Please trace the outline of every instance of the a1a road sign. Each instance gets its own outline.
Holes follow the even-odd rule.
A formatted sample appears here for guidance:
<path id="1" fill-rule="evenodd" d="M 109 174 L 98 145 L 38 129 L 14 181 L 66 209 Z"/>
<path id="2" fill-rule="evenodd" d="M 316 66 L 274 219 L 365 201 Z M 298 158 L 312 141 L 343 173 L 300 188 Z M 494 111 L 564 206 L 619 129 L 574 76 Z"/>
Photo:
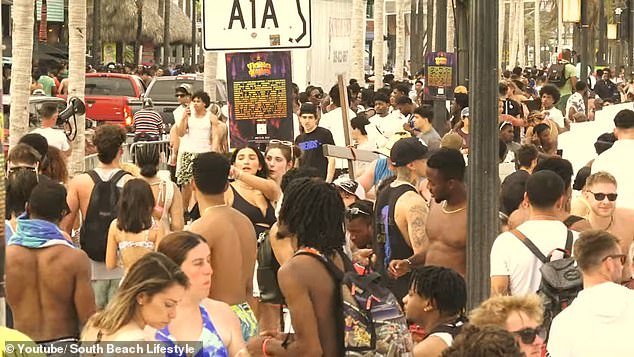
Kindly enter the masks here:
<path id="1" fill-rule="evenodd" d="M 203 48 L 208 51 L 227 50 L 259 50 L 309 48 L 312 42 L 311 33 L 311 0 L 203 0 Z"/>

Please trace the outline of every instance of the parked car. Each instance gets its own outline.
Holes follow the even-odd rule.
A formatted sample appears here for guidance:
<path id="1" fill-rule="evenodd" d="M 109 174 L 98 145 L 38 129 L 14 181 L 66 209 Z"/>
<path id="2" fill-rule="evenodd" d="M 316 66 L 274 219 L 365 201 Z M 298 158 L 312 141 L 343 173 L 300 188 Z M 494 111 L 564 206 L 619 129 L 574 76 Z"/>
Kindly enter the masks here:
<path id="1" fill-rule="evenodd" d="M 166 126 L 170 126 L 174 124 L 173 112 L 178 106 L 178 100 L 175 96 L 175 89 L 183 83 L 191 84 L 194 92 L 203 90 L 203 74 L 186 74 L 177 76 L 167 76 L 155 77 L 148 86 L 146 92 L 140 100 L 130 102 L 134 112 L 142 108 L 143 99 L 148 98 L 152 99 L 154 110 L 160 114 Z M 227 89 L 225 80 L 220 79 L 216 81 L 216 101 L 223 107 L 227 102 Z"/>
<path id="2" fill-rule="evenodd" d="M 100 124 L 107 123 L 125 126 L 132 125 L 132 118 L 133 114 L 130 102 L 141 98 L 145 92 L 145 85 L 139 76 L 114 73 L 87 73 L 85 80 L 85 93 L 86 115 Z"/>

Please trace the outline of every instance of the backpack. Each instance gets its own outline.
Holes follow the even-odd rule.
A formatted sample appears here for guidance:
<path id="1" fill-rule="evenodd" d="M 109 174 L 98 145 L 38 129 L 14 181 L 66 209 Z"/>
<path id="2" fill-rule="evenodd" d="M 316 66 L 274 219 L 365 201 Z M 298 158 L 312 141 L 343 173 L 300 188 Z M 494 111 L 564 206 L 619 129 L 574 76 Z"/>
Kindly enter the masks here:
<path id="1" fill-rule="evenodd" d="M 573 240 L 572 231 L 568 230 L 565 249 L 557 248 L 546 257 L 524 234 L 517 230 L 513 230 L 512 233 L 523 242 L 526 246 L 543 264 L 540 270 L 542 276 L 539 288 L 537 293 L 542 300 L 544 309 L 544 320 L 543 325 L 548 333 L 553 319 L 564 309 L 569 306 L 583 288 L 582 275 L 580 270 L 576 265 L 574 258 L 571 255 Z M 563 258 L 553 261 L 552 256 L 554 251 L 559 251 L 564 254 Z"/>
<path id="2" fill-rule="evenodd" d="M 358 274 L 352 266 L 352 263 L 345 254 L 340 254 L 347 271 L 342 272 L 332 261 L 316 250 L 304 248 L 296 252 L 295 255 L 310 255 L 322 262 L 333 277 L 338 288 L 335 296 L 342 301 L 342 322 L 343 337 L 345 356 L 410 356 L 412 349 L 412 341 L 405 316 L 397 299 L 390 290 L 378 284 L 381 276 L 377 273 L 372 273 L 362 276 Z"/>
<path id="3" fill-rule="evenodd" d="M 125 175 L 130 174 L 122 169 L 116 173 L 107 181 L 103 181 L 95 171 L 93 170 L 87 172 L 95 184 L 93 189 L 92 189 L 87 211 L 82 223 L 80 233 L 80 243 L 81 247 L 93 261 L 105 262 L 106 249 L 109 226 L 118 214 L 120 190 L 117 186 L 117 182 Z"/>
<path id="4" fill-rule="evenodd" d="M 560 88 L 563 87 L 568 79 L 565 75 L 565 70 L 568 63 L 559 63 L 555 64 L 552 64 L 548 70 L 547 79 L 548 77 L 548 82 Z"/>
<path id="5" fill-rule="evenodd" d="M 277 278 L 277 273 L 280 267 L 280 265 L 275 256 L 272 249 L 270 239 L 270 233 L 268 230 L 261 233 L 258 238 L 257 259 L 257 280 L 260 293 L 260 299 L 262 302 L 274 304 L 284 304 L 285 302 L 284 298 L 280 290 Z"/>

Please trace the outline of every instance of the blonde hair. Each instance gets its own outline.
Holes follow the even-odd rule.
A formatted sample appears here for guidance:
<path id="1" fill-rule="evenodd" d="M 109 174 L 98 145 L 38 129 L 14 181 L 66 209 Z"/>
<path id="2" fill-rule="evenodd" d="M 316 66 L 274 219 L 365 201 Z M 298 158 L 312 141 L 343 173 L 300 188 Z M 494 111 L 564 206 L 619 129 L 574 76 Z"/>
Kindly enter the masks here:
<path id="1" fill-rule="evenodd" d="M 593 174 L 587 177 L 585 184 L 584 189 L 591 187 L 595 184 L 600 183 L 604 183 L 613 184 L 617 187 L 617 182 L 615 177 L 611 174 L 607 172 L 603 171 L 601 171 Z"/>
<path id="2" fill-rule="evenodd" d="M 479 326 L 496 326 L 504 328 L 509 317 L 513 312 L 521 312 L 540 323 L 540 325 L 543 320 L 544 311 L 541 300 L 538 296 L 533 294 L 522 296 L 501 296 L 493 297 L 485 301 L 478 307 L 471 312 L 469 318 L 470 323 Z"/>
<path id="3" fill-rule="evenodd" d="M 179 285 L 185 288 L 189 287 L 189 279 L 176 263 L 162 253 L 152 252 L 145 255 L 133 264 L 112 300 L 105 309 L 94 314 L 88 321 L 84 330 L 84 335 L 89 328 L 96 328 L 105 335 L 112 335 L 132 320 L 139 306 L 137 299 L 140 294 L 146 294 L 149 298 L 162 291 L 175 285 Z"/>

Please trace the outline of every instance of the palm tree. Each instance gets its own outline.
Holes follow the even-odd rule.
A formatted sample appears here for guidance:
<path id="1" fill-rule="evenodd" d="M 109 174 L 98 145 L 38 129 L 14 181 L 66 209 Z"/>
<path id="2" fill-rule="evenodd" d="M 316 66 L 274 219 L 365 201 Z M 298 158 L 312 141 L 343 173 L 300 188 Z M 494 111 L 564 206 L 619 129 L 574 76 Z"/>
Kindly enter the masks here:
<path id="1" fill-rule="evenodd" d="M 506 6 L 505 1 L 499 1 L 499 13 L 498 36 L 498 54 L 499 60 L 498 58 L 499 68 L 503 69 L 503 65 L 505 57 L 504 56 L 504 50 L 505 36 L 507 32 L 506 29 L 506 21 L 505 23 L 506 15 Z"/>
<path id="2" fill-rule="evenodd" d="M 137 9 L 137 24 L 135 42 L 135 47 L 134 52 L 135 56 L 134 63 L 137 63 L 137 66 L 141 64 L 142 51 L 141 50 L 141 40 L 143 32 L 143 10 L 144 0 L 135 0 L 136 5 Z"/>
<path id="3" fill-rule="evenodd" d="M 28 104 L 30 93 L 30 85 L 32 78 L 32 56 L 34 36 L 33 37 L 34 21 L 34 1 L 30 0 L 16 0 L 13 4 L 13 12 L 12 57 L 13 61 L 12 68 L 12 74 L 10 90 L 11 95 L 10 118 L 10 147 L 13 147 L 28 130 Z"/>
<path id="4" fill-rule="evenodd" d="M 408 0 L 396 0 L 396 41 L 395 62 L 393 67 L 394 77 L 395 80 L 399 81 L 403 79 L 404 62 L 405 52 L 404 43 L 405 45 L 405 22 L 404 9 L 410 6 L 405 2 Z"/>
<path id="5" fill-rule="evenodd" d="M 374 74 L 375 78 L 374 83 L 375 89 L 381 88 L 383 83 L 384 52 L 384 7 L 385 5 L 384 0 L 374 0 L 373 10 L 374 24 L 374 37 L 372 46 L 373 52 L 372 56 L 374 60 Z"/>
<path id="6" fill-rule="evenodd" d="M 92 52 L 93 62 L 96 66 L 102 62 L 102 49 L 101 26 L 101 0 L 93 0 L 93 5 L 92 28 Z"/>
<path id="7" fill-rule="evenodd" d="M 168 67 L 169 63 L 169 59 L 171 52 L 171 47 L 170 43 L 171 39 L 170 32 L 171 3 L 171 0 L 165 0 L 164 3 L 164 29 L 163 36 L 164 52 L 163 65 Z M 160 7 L 158 11 L 161 11 Z"/>
<path id="8" fill-rule="evenodd" d="M 540 31 L 541 27 L 540 23 L 541 19 L 540 14 L 541 0 L 535 0 L 534 19 L 534 37 L 535 35 L 534 43 L 535 47 L 534 48 L 534 65 L 538 66 L 541 62 L 541 48 Z"/>
<path id="9" fill-rule="evenodd" d="M 213 102 L 217 101 L 216 100 L 216 79 L 217 71 L 218 53 L 210 51 L 205 51 L 204 56 L 204 72 L 203 87 L 205 92 L 207 92 Z"/>
<path id="10" fill-rule="evenodd" d="M 351 28 L 352 26 L 351 41 L 352 46 L 351 57 L 351 78 L 357 79 L 359 82 L 364 83 L 364 63 L 365 43 L 366 21 L 366 14 L 367 0 L 353 0 L 352 5 L 352 21 Z"/>
<path id="11" fill-rule="evenodd" d="M 86 45 L 86 0 L 69 0 L 69 6 L 68 10 L 69 18 L 69 91 L 68 97 L 76 97 L 83 101 L 85 89 Z M 77 134 L 72 143 L 72 151 L 70 163 L 69 172 L 73 175 L 84 171 L 85 143 L 85 115 L 79 115 L 76 119 L 76 129 Z"/>
<path id="12" fill-rule="evenodd" d="M 517 32 L 518 40 L 518 61 L 520 67 L 524 67 L 525 61 L 525 11 L 524 0 L 518 0 L 517 4 L 518 6 L 518 11 L 516 14 L 518 22 L 518 28 Z"/>

